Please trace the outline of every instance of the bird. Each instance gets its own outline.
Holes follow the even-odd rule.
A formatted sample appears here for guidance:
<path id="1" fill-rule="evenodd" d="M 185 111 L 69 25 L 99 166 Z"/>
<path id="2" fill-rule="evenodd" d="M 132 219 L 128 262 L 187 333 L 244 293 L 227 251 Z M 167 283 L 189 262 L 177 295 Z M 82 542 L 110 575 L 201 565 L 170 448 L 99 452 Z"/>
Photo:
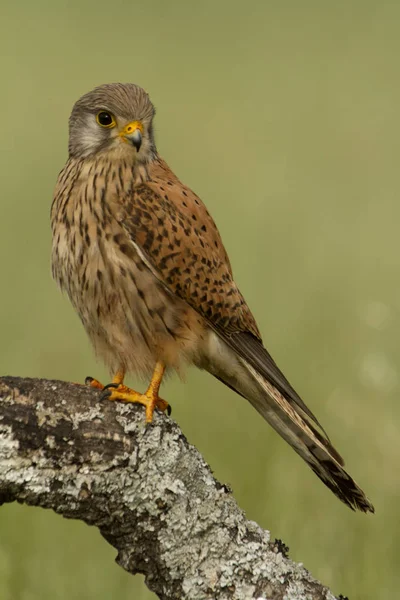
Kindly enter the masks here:
<path id="1" fill-rule="evenodd" d="M 193 365 L 208 372 L 247 400 L 300 456 L 331 491 L 350 508 L 374 513 L 373 506 L 363 491 L 344 468 L 344 462 L 317 419 L 288 381 L 264 346 L 256 321 L 234 279 L 231 264 L 215 223 L 201 199 L 177 177 L 157 151 L 154 132 L 155 108 L 146 91 L 134 83 L 103 84 L 80 97 L 73 107 L 69 121 L 68 159 L 58 178 L 51 208 L 52 246 L 52 274 L 59 287 L 66 293 L 79 316 L 97 355 L 108 367 L 113 380 L 106 386 L 89 376 L 84 383 L 99 390 L 103 399 L 141 404 L 145 407 L 146 423 L 151 423 L 155 410 L 170 412 L 170 405 L 158 395 L 165 371 L 181 373 L 186 366 Z M 150 381 L 144 394 L 125 386 L 125 375 L 134 373 Z"/>

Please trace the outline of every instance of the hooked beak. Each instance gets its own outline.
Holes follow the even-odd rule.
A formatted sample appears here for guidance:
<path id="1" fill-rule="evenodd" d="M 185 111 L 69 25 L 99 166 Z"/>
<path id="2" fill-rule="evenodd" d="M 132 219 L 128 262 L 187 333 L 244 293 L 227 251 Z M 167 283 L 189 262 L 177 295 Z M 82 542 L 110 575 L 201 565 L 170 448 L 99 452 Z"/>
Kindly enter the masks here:
<path id="1" fill-rule="evenodd" d="M 142 142 L 143 126 L 140 121 L 134 121 L 127 124 L 118 134 L 123 142 L 130 142 L 135 148 L 139 152 Z"/>

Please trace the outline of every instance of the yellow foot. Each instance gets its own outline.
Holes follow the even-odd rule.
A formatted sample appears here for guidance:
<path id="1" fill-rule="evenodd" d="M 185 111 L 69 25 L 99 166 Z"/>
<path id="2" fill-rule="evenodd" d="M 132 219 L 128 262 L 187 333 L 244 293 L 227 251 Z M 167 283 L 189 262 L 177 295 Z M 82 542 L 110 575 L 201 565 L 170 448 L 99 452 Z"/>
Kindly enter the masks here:
<path id="1" fill-rule="evenodd" d="M 166 411 L 169 416 L 171 413 L 171 408 L 169 404 L 158 396 L 158 394 L 151 390 L 146 391 L 143 395 L 133 390 L 122 384 L 116 384 L 112 383 L 102 388 L 103 392 L 100 398 L 115 401 L 120 401 L 130 403 L 138 403 L 143 404 L 146 408 L 146 422 L 151 423 L 153 419 L 153 415 L 155 408 L 157 408 L 162 411 Z"/>

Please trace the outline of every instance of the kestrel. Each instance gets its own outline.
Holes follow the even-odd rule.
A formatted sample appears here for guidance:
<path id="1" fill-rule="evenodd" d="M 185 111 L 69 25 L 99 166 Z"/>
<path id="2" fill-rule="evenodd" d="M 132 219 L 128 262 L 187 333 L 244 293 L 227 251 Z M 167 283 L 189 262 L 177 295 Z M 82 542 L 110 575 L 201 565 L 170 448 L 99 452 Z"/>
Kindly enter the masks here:
<path id="1" fill-rule="evenodd" d="M 69 158 L 58 178 L 51 213 L 53 239 L 52 252 L 52 272 L 60 287 L 66 291 L 85 328 L 98 356 L 104 360 L 113 375 L 113 382 L 106 387 L 89 377 L 87 383 L 103 390 L 102 395 L 111 399 L 144 404 L 147 422 L 151 422 L 155 408 L 168 411 L 169 405 L 159 397 L 159 389 L 165 370 L 179 370 L 188 363 L 207 371 L 246 399 L 294 449 L 336 496 L 351 508 L 374 512 L 374 508 L 362 490 L 343 468 L 344 462 L 314 415 L 291 386 L 263 345 L 256 322 L 234 280 L 230 262 L 213 219 L 198 196 L 181 182 L 157 152 L 153 130 L 154 106 L 143 89 L 133 84 L 107 84 L 99 87 L 81 97 L 74 105 L 69 123 Z M 134 372 L 149 378 L 150 383 L 146 392 L 141 394 L 123 385 L 125 374 Z"/>

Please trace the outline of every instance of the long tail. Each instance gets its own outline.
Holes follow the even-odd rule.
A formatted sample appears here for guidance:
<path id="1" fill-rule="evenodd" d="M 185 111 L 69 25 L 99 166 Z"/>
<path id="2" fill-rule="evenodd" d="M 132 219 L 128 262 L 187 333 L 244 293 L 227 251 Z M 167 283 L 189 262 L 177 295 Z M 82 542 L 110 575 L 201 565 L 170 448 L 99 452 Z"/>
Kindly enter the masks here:
<path id="1" fill-rule="evenodd" d="M 209 352 L 207 361 L 201 365 L 228 386 L 246 398 L 265 419 L 292 447 L 305 461 L 326 486 L 342 501 L 353 510 L 358 509 L 364 512 L 374 512 L 373 506 L 363 491 L 344 469 L 344 462 L 340 455 L 334 448 L 323 430 L 318 431 L 314 423 L 320 427 L 315 418 L 300 399 L 300 403 L 281 391 L 267 379 L 264 375 L 235 349 L 213 336 L 212 361 Z"/>

